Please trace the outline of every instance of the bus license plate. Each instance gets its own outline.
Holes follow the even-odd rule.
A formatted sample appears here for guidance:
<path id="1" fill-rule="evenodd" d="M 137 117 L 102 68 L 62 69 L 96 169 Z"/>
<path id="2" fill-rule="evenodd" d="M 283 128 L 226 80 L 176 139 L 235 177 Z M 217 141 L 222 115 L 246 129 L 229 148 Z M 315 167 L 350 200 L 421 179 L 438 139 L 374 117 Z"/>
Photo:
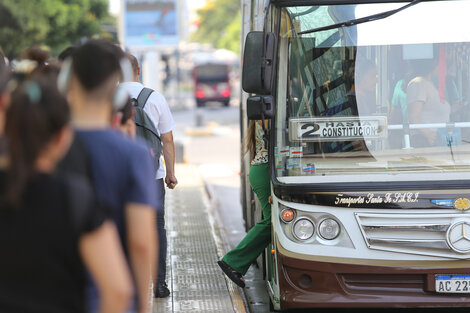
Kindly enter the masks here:
<path id="1" fill-rule="evenodd" d="M 435 275 L 435 284 L 436 292 L 441 293 L 470 293 L 470 275 Z"/>

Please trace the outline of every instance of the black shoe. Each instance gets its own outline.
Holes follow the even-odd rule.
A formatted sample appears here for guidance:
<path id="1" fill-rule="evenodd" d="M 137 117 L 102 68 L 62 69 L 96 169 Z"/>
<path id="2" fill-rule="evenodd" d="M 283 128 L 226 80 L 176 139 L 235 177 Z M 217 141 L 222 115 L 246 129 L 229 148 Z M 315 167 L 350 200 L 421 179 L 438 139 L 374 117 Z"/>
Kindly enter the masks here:
<path id="1" fill-rule="evenodd" d="M 246 287 L 245 286 L 245 282 L 242 274 L 231 268 L 228 264 L 221 260 L 217 262 L 217 263 L 230 280 L 231 280 L 237 285 L 242 288 Z"/>
<path id="2" fill-rule="evenodd" d="M 164 281 L 163 283 L 159 283 L 155 286 L 154 291 L 154 296 L 157 298 L 165 298 L 169 296 L 170 295 L 170 291 L 168 288 L 166 283 Z"/>

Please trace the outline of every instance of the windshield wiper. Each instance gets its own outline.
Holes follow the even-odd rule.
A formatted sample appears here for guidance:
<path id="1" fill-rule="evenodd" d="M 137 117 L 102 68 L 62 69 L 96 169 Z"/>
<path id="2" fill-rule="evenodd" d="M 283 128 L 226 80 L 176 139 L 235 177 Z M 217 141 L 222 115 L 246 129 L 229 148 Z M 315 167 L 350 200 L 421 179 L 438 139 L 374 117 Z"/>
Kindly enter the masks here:
<path id="1" fill-rule="evenodd" d="M 346 21 L 326 26 L 313 29 L 300 32 L 296 34 L 301 35 L 317 32 L 329 30 L 339 28 L 352 26 L 364 23 L 378 20 L 386 18 L 408 8 L 424 0 L 415 0 L 400 8 L 375 14 L 368 16 L 356 19 Z"/>

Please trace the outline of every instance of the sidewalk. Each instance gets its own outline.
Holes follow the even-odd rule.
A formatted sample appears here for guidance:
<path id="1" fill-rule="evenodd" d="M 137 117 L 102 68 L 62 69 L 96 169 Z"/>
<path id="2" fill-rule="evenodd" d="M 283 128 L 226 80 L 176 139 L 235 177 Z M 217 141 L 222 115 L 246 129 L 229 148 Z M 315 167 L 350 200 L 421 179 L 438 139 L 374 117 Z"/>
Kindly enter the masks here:
<path id="1" fill-rule="evenodd" d="M 240 196 L 240 177 L 238 173 L 230 173 L 230 169 L 226 166 L 219 166 L 213 164 L 207 167 L 200 167 L 208 193 L 211 198 L 211 207 L 215 209 L 216 214 L 219 218 L 219 231 L 226 251 L 230 250 L 236 247 L 246 234 L 243 218 Z M 244 277 L 246 286 L 243 290 L 249 313 L 264 313 L 271 312 L 269 304 L 270 303 L 262 268 L 252 264 Z M 257 263 L 262 264 L 262 259 L 260 256 Z M 234 285 L 231 281 L 230 284 Z"/>
<path id="2" fill-rule="evenodd" d="M 198 168 L 192 165 L 184 164 L 176 164 L 179 183 L 175 190 L 167 190 L 166 199 L 166 226 L 168 239 L 167 282 L 171 291 L 170 297 L 163 299 L 155 299 L 154 303 L 153 312 L 204 312 L 241 313 L 245 312 L 243 300 L 238 291 L 227 281 L 216 263 L 220 256 L 225 253 L 220 236 L 219 229 L 215 222 L 213 209 L 210 205 Z"/>

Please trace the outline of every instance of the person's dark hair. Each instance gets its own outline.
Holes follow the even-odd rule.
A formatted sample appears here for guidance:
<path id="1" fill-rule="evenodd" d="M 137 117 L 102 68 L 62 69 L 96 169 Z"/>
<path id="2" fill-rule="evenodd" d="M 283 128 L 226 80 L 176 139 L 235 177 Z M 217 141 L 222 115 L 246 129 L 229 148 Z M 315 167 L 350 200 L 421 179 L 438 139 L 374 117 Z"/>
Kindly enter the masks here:
<path id="1" fill-rule="evenodd" d="M 8 187 L 5 201 L 14 206 L 21 205 L 21 199 L 25 186 L 36 174 L 35 162 L 44 148 L 61 129 L 69 123 L 70 117 L 70 111 L 67 102 L 57 89 L 55 81 L 51 81 L 48 77 L 37 75 L 32 79 L 26 80 L 19 85 L 12 94 L 11 102 L 6 114 L 5 134 L 8 142 L 9 167 L 8 172 Z"/>
<path id="2" fill-rule="evenodd" d="M 256 152 L 256 123 L 258 123 L 254 120 L 250 120 L 249 123 L 248 130 L 247 134 L 245 138 L 245 153 L 250 153 L 250 160 L 253 160 Z"/>
<path id="3" fill-rule="evenodd" d="M 6 89 L 10 76 L 11 73 L 9 69 L 6 65 L 1 65 L 0 63 L 0 94 L 2 94 Z"/>
<path id="4" fill-rule="evenodd" d="M 123 125 L 131 118 L 133 111 L 135 105 L 136 107 L 136 100 L 133 98 L 129 98 L 125 105 L 118 111 L 122 113 L 121 125 Z"/>
<path id="5" fill-rule="evenodd" d="M 69 57 L 72 56 L 73 53 L 76 48 L 75 46 L 69 46 L 61 52 L 58 56 L 58 60 L 62 62 L 63 61 Z"/>
<path id="6" fill-rule="evenodd" d="M 350 90 L 354 84 L 354 78 L 355 66 L 354 61 L 348 60 L 344 60 L 342 66 L 343 64 L 343 74 L 346 91 Z"/>
<path id="7" fill-rule="evenodd" d="M 346 69 L 345 76 L 345 84 L 346 88 L 348 91 L 354 86 L 356 82 L 355 81 L 356 77 L 360 77 L 360 76 L 365 74 L 371 69 L 375 67 L 375 64 L 370 60 L 366 59 L 362 57 L 359 57 L 354 60 L 354 62 L 348 62 Z"/>
<path id="8" fill-rule="evenodd" d="M 419 76 L 426 76 L 432 72 L 435 69 L 439 62 L 439 58 L 433 58 L 431 59 L 423 59 L 411 60 L 410 63 L 414 77 Z"/>
<path id="9" fill-rule="evenodd" d="M 8 75 L 6 83 L 10 83 L 10 89 L 13 89 L 20 84 L 25 81 L 37 77 L 40 79 L 45 79 L 51 81 L 56 82 L 61 68 L 59 64 L 55 63 L 50 63 L 48 64 L 42 64 L 35 66 L 31 72 L 23 73 L 25 72 L 11 72 L 11 75 Z M 2 76 L 0 70 L 0 94 L 2 91 Z"/>
<path id="10" fill-rule="evenodd" d="M 4 67 L 6 66 L 5 57 L 2 51 L 1 46 L 0 49 L 0 68 Z"/>
<path id="11" fill-rule="evenodd" d="M 44 50 L 37 46 L 34 46 L 29 48 L 25 51 L 24 52 L 22 56 L 22 59 L 26 59 L 31 60 L 37 62 L 38 66 L 46 63 L 50 56 L 50 54 L 48 51 Z"/>
<path id="12" fill-rule="evenodd" d="M 46 80 L 57 82 L 57 79 L 59 75 L 61 68 L 61 67 L 57 62 L 53 62 L 46 65 L 42 65 L 37 67 L 33 70 L 29 76 L 29 78 L 34 79 L 36 76 L 40 79 L 48 79 Z"/>
<path id="13" fill-rule="evenodd" d="M 133 55 L 129 53 L 127 53 L 125 54 L 127 58 L 131 64 L 134 75 L 138 75 L 139 69 L 139 64 L 137 58 Z"/>
<path id="14" fill-rule="evenodd" d="M 100 87 L 110 79 L 113 75 L 120 74 L 121 69 L 120 64 L 121 57 L 124 57 L 122 50 L 107 42 L 96 40 L 91 40 L 81 46 L 76 48 L 73 52 L 72 56 L 73 72 L 86 91 L 90 92 L 95 90 Z"/>

